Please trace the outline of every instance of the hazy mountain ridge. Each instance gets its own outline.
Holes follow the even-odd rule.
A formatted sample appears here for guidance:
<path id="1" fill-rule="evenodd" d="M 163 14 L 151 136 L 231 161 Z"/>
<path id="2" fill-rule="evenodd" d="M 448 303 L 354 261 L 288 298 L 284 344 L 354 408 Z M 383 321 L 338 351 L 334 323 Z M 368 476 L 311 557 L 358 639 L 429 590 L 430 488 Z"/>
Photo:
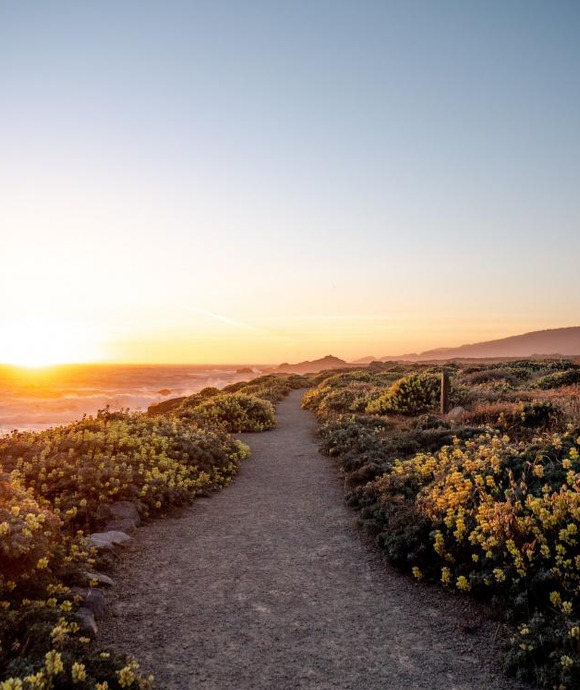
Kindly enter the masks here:
<path id="1" fill-rule="evenodd" d="M 352 361 L 355 364 L 368 364 L 374 361 L 378 361 L 378 358 L 374 356 L 365 356 L 367 357 L 362 357 Z"/>
<path id="2" fill-rule="evenodd" d="M 531 332 L 499 339 L 454 347 L 445 347 L 428 350 L 419 354 L 415 353 L 395 356 L 389 355 L 379 358 L 383 361 L 394 360 L 407 360 L 411 361 L 460 358 L 526 357 L 538 355 L 571 356 L 580 355 L 580 327 L 576 326 Z M 363 357 L 359 362 L 368 359 Z"/>

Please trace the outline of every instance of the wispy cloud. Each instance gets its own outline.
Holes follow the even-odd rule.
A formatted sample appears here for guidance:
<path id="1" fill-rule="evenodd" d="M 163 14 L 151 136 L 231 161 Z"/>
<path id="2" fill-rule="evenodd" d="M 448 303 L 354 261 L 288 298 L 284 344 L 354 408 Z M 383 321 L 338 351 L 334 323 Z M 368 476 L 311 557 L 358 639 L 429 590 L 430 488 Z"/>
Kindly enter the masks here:
<path id="1" fill-rule="evenodd" d="M 194 307 L 189 305 L 183 305 L 183 308 L 191 312 L 201 315 L 218 322 L 223 323 L 238 329 L 255 333 L 272 340 L 283 343 L 288 346 L 294 347 L 297 344 L 295 340 L 286 334 L 277 332 L 273 330 L 260 327 L 254 325 L 237 319 L 227 315 L 222 314 L 206 309 L 198 307 Z"/>
<path id="2" fill-rule="evenodd" d="M 296 315 L 288 317 L 280 317 L 275 320 L 283 320 L 288 322 L 293 321 L 373 321 L 373 322 L 386 320 L 391 317 L 383 315 L 366 315 L 344 314 L 340 315 L 326 314 L 314 314 L 312 315 Z"/>
<path id="3" fill-rule="evenodd" d="M 243 330 L 247 330 L 255 332 L 263 332 L 263 330 L 252 325 L 238 320 L 222 314 L 219 314 L 209 310 L 184 305 L 184 308 L 190 311 L 207 317 L 211 319 Z"/>

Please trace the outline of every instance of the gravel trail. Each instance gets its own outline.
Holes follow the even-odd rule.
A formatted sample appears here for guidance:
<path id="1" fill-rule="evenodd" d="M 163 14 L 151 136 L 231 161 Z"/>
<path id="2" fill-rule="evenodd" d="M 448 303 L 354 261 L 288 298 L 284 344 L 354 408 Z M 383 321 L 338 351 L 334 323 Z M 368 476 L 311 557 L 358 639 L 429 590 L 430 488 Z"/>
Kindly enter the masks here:
<path id="1" fill-rule="evenodd" d="M 299 409 L 303 391 L 294 391 L 278 407 L 278 427 L 266 433 L 242 435 L 253 451 L 232 486 L 208 499 L 199 499 L 181 515 L 154 522 L 139 531 L 133 545 L 126 551 L 116 573 L 112 615 L 101 626 L 100 642 L 134 654 L 146 671 L 154 673 L 160 690 L 330 689 L 512 690 L 520 686 L 503 676 L 494 664 L 500 653 L 493 643 L 495 625 L 482 622 L 470 633 L 474 610 L 468 600 L 419 584 L 390 570 L 356 530 L 353 513 L 343 504 L 343 489 L 332 461 L 318 454 L 314 438 L 315 420 L 310 413 Z"/>

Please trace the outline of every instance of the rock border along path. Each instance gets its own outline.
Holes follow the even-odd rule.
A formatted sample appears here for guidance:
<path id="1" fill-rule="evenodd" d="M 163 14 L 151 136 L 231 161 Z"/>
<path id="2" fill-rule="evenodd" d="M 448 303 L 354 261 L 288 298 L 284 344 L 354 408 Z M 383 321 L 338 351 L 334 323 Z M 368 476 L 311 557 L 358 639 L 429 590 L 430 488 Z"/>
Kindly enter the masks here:
<path id="1" fill-rule="evenodd" d="M 252 454 L 231 487 L 207 499 L 198 499 L 178 516 L 155 522 L 140 530 L 117 574 L 115 614 L 101 626 L 100 642 L 135 655 L 145 671 L 153 673 L 160 690 L 220 690 L 313 688 L 369 689 L 496 690 L 520 687 L 497 669 L 492 626 L 484 623 L 476 634 L 467 634 L 464 626 L 472 605 L 464 598 L 421 585 L 392 571 L 356 530 L 353 513 L 343 504 L 343 489 L 332 461 L 318 454 L 314 437 L 315 419 L 299 407 L 303 391 L 294 391 L 278 407 L 278 427 L 270 432 L 241 436 L 252 447 Z"/>

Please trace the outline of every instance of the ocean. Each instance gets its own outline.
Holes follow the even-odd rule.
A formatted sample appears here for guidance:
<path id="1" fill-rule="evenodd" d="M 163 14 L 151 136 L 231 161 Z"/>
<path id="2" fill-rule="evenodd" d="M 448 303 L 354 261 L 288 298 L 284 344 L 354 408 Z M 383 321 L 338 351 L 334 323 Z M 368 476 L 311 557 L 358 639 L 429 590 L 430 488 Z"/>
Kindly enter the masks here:
<path id="1" fill-rule="evenodd" d="M 207 386 L 223 387 L 230 383 L 251 379 L 261 374 L 266 367 L 247 365 L 116 365 L 93 364 L 89 365 L 68 365 L 37 369 L 26 369 L 0 365 L 0 434 L 16 429 L 38 430 L 78 420 L 84 415 L 92 415 L 109 405 L 111 410 L 128 409 L 135 411 L 144 411 L 151 404 L 174 397 L 190 395 Z"/>

